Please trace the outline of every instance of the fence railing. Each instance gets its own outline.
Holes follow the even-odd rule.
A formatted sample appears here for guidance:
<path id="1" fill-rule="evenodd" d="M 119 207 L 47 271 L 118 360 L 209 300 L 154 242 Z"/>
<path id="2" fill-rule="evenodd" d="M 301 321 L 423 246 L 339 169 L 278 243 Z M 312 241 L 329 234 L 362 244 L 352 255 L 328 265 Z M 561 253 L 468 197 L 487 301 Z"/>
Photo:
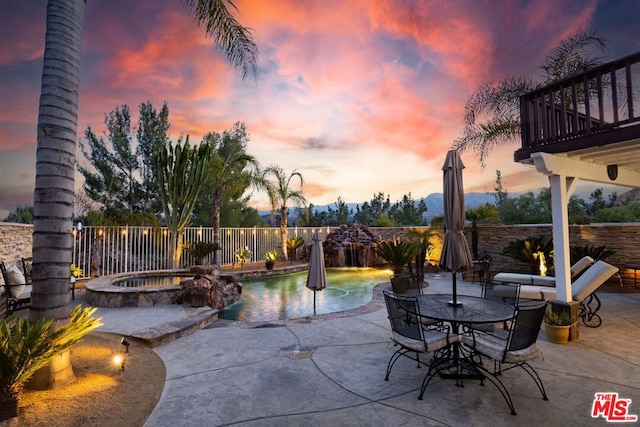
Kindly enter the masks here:
<path id="1" fill-rule="evenodd" d="M 559 153 L 638 138 L 640 134 L 640 51 L 629 56 L 600 66 L 528 93 L 520 97 L 520 111 L 522 146 L 515 152 L 514 159 L 520 161 L 530 158 L 531 153 L 538 152 Z"/>
<path id="2" fill-rule="evenodd" d="M 81 232 L 74 232 L 72 262 L 83 270 L 84 277 L 97 276 L 134 271 L 143 271 L 173 268 L 173 248 L 171 232 L 166 228 L 160 228 L 129 226 L 99 227 L 84 226 Z M 231 265 L 237 261 L 235 254 L 237 250 L 247 247 L 252 252 L 251 262 L 264 260 L 265 252 L 280 249 L 280 228 L 254 228 L 220 228 L 220 265 Z M 331 229 L 327 227 L 288 227 L 288 238 L 302 237 L 305 243 L 310 243 L 315 232 L 324 239 Z M 209 227 L 193 227 L 185 229 L 184 242 L 213 242 L 213 229 Z M 190 254 L 183 252 L 181 266 L 193 265 L 194 261 Z M 212 262 L 212 254 L 204 260 L 205 264 Z"/>

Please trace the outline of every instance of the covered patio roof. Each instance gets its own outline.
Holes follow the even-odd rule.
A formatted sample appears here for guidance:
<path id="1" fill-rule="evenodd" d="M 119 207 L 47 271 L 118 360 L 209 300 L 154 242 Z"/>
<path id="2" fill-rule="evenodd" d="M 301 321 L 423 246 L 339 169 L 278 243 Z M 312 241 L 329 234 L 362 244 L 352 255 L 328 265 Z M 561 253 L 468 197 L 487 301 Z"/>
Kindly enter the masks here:
<path id="1" fill-rule="evenodd" d="M 514 161 L 535 166 L 538 171 L 548 176 L 551 185 L 557 296 L 561 301 L 571 301 L 568 223 L 567 203 L 579 179 L 631 187 L 640 187 L 640 52 L 631 55 L 525 94 L 520 100 L 521 108 L 522 146 L 514 154 Z"/>

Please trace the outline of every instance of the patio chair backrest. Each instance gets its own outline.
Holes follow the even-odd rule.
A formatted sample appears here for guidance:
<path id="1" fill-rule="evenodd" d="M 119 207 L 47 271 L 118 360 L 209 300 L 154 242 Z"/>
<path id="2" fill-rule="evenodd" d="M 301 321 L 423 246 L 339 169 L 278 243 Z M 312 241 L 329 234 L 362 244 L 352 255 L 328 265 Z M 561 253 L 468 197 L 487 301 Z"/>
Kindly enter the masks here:
<path id="1" fill-rule="evenodd" d="M 509 282 L 499 283 L 488 282 L 483 285 L 481 296 L 483 298 L 490 299 L 511 305 L 518 306 L 521 283 L 507 283 Z"/>
<path id="2" fill-rule="evenodd" d="M 510 331 L 507 347 L 507 351 L 515 351 L 525 349 L 534 344 L 537 340 L 545 312 L 548 300 L 543 301 L 529 302 L 519 305 L 516 310 L 515 320 Z"/>
<path id="3" fill-rule="evenodd" d="M 416 320 L 419 315 L 419 308 L 417 298 L 397 295 L 384 291 L 385 301 L 392 330 L 394 333 L 410 339 L 424 341 L 424 334 L 421 323 Z"/>
<path id="4" fill-rule="evenodd" d="M 596 261 L 592 257 L 586 256 L 579 260 L 571 266 L 570 271 L 572 281 L 576 279 L 582 273 Z"/>
<path id="5" fill-rule="evenodd" d="M 574 301 L 581 302 L 591 294 L 594 292 L 610 278 L 620 270 L 616 267 L 611 265 L 603 261 L 597 261 L 590 267 L 577 279 L 571 284 L 572 297 Z"/>

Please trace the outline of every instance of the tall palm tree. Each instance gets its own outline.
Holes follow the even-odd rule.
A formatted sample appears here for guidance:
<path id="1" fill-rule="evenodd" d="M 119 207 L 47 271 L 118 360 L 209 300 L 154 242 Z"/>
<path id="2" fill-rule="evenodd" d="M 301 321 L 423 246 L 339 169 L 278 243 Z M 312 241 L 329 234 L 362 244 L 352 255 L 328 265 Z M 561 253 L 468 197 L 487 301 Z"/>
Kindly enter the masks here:
<path id="1" fill-rule="evenodd" d="M 302 192 L 302 188 L 304 184 L 304 178 L 300 173 L 294 170 L 288 177 L 280 166 L 269 166 L 264 172 L 265 179 L 273 178 L 275 181 L 268 190 L 273 215 L 279 207 L 280 213 L 280 224 L 281 250 L 283 254 L 283 259 L 287 259 L 287 247 L 286 242 L 287 238 L 288 208 L 288 203 L 290 202 L 297 206 L 304 206 L 307 202 Z M 296 190 L 291 188 L 292 181 L 295 177 L 299 179 L 300 189 Z"/>
<path id="2" fill-rule="evenodd" d="M 542 73 L 541 80 L 537 81 L 523 77 L 509 77 L 497 83 L 482 86 L 467 100 L 463 117 L 463 136 L 454 141 L 452 148 L 460 151 L 468 149 L 472 150 L 483 167 L 492 149 L 511 143 L 518 142 L 521 135 L 519 96 L 551 83 L 598 66 L 603 62 L 602 57 L 597 55 L 597 51 L 605 51 L 606 42 L 594 32 L 580 30 L 562 41 L 551 53 L 541 67 Z"/>
<path id="3" fill-rule="evenodd" d="M 255 157 L 246 152 L 246 132 L 244 124 L 237 123 L 232 132 L 225 131 L 222 136 L 210 133 L 205 136 L 203 140 L 212 144 L 214 151 L 211 157 L 211 170 L 206 189 L 211 192 L 212 204 L 213 240 L 220 248 L 220 216 L 223 194 L 228 191 L 242 193 L 247 186 L 258 188 L 266 188 L 267 184 L 260 174 L 258 161 Z M 219 249 L 214 252 L 213 264 L 219 265 Z"/>
<path id="4" fill-rule="evenodd" d="M 48 0 L 46 18 L 45 50 L 43 61 L 42 83 L 38 118 L 34 202 L 33 251 L 33 286 L 29 320 L 34 322 L 41 318 L 63 323 L 68 322 L 70 301 L 69 290 L 72 238 L 71 234 L 73 211 L 75 160 L 81 55 L 84 19 L 86 0 Z M 245 76 L 249 73 L 257 75 L 257 49 L 249 29 L 242 27 L 226 7 L 224 0 L 183 0 L 197 22 L 221 49 L 227 60 Z M 57 359 L 61 366 L 51 366 L 48 372 L 41 375 L 50 386 L 70 381 L 74 377 L 68 355 Z M 229 5 L 235 9 L 235 5 L 229 0 Z"/>

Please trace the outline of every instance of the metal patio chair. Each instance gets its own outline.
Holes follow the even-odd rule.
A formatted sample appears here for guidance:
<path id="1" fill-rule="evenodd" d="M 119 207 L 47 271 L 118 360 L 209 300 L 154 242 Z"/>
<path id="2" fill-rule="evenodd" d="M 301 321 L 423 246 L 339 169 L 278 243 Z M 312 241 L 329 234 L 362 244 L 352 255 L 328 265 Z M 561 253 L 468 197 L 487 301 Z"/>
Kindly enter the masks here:
<path id="1" fill-rule="evenodd" d="M 459 341 L 458 335 L 450 334 L 450 327 L 441 323 L 428 325 L 423 322 L 416 297 L 401 296 L 384 290 L 384 296 L 392 331 L 392 339 L 399 348 L 393 354 L 389 360 L 384 381 L 388 381 L 392 368 L 401 355 L 418 362 L 418 368 L 422 365 L 431 365 L 445 354 L 452 343 Z M 420 361 L 420 354 L 426 354 L 434 353 L 429 363 Z"/>
<path id="2" fill-rule="evenodd" d="M 544 400 L 548 400 L 542 381 L 536 371 L 528 362 L 539 358 L 542 354 L 536 343 L 548 300 L 527 302 L 519 305 L 516 309 L 515 316 L 507 335 L 505 339 L 492 334 L 475 331 L 461 337 L 462 345 L 470 350 L 472 358 L 476 360 L 476 365 L 486 378 L 496 386 L 503 396 L 509 407 L 512 415 L 517 415 L 510 395 L 504 384 L 499 378 L 502 373 L 513 368 L 520 367 L 532 378 L 540 391 Z M 487 358 L 493 361 L 493 370 L 483 364 L 483 358 Z"/>

